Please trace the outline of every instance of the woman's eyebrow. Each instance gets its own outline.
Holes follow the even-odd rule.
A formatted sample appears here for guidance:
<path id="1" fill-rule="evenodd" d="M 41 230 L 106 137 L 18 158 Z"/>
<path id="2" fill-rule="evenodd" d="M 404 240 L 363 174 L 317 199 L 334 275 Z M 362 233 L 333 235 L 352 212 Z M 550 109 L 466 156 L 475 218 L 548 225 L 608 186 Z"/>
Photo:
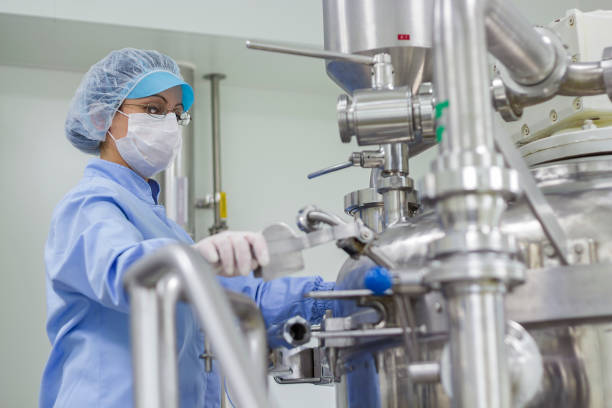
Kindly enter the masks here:
<path id="1" fill-rule="evenodd" d="M 156 95 L 152 95 L 149 97 L 158 97 L 164 100 L 165 103 L 168 104 L 168 102 L 166 98 L 159 94 L 154 94 Z M 175 107 L 180 106 L 184 108 L 184 106 L 182 102 L 181 102 L 177 104 L 176 103 Z"/>
<path id="2" fill-rule="evenodd" d="M 167 102 L 166 98 L 159 94 L 154 94 L 156 95 L 152 95 L 149 97 L 158 97 L 164 100 L 164 103 L 165 101 L 167 105 L 168 101 Z"/>

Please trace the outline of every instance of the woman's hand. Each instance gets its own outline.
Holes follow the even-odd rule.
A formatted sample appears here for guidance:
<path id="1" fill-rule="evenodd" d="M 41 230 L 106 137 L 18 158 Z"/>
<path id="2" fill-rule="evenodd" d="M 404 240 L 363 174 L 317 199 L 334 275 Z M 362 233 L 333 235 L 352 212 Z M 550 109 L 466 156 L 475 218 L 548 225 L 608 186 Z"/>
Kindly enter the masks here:
<path id="1" fill-rule="evenodd" d="M 221 268 L 221 274 L 226 276 L 245 275 L 259 266 L 266 266 L 269 262 L 269 254 L 266 241 L 261 233 L 227 231 L 205 238 L 193 245 L 194 247 L 208 262 Z"/>

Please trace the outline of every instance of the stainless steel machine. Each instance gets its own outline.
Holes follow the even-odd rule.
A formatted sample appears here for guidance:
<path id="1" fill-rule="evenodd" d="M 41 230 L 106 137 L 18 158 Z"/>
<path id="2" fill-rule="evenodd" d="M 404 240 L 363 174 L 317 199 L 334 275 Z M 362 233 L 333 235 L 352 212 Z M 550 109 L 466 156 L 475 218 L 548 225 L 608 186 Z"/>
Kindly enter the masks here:
<path id="1" fill-rule="evenodd" d="M 297 316 L 285 322 L 278 334 L 284 346 L 272 351 L 270 374 L 281 384 L 307 383 L 336 386 L 337 407 L 446 407 L 469 408 L 554 407 L 581 408 L 612 407 L 612 247 L 612 229 L 606 225 L 612 214 L 612 52 L 610 32 L 612 13 L 571 11 L 548 27 L 534 27 L 514 7 L 502 0 L 324 0 L 325 51 L 247 42 L 249 48 L 325 59 L 328 74 L 346 93 L 339 97 L 337 107 L 340 141 L 376 147 L 354 153 L 344 162 L 311 174 L 311 178 L 354 165 L 371 169 L 369 186 L 344 196 L 349 221 L 311 205 L 298 212 L 299 235 L 285 225 L 273 225 L 264 231 L 273 258 L 270 265 L 257 273 L 269 280 L 303 267 L 302 250 L 333 241 L 350 256 L 339 273 L 335 291 L 310 293 L 312 297 L 335 299 L 338 307 L 327 313 L 320 326 L 311 327 Z M 439 153 L 418 189 L 409 172 L 410 157 L 436 144 Z M 252 396 L 257 392 L 236 373 L 234 393 Z M 135 294 L 147 279 L 132 279 L 130 288 Z"/>

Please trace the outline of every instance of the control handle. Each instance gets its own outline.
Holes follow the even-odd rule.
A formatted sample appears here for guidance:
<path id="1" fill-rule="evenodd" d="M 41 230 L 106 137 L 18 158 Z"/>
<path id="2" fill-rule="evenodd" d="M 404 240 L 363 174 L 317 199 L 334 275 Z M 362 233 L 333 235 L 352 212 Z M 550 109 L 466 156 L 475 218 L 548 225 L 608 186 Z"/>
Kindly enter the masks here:
<path id="1" fill-rule="evenodd" d="M 307 175 L 307 179 L 312 179 L 323 175 L 338 171 L 353 166 L 359 166 L 363 168 L 373 168 L 382 167 L 385 162 L 385 155 L 383 149 L 373 151 L 353 152 L 347 161 L 316 171 Z"/>
<path id="2" fill-rule="evenodd" d="M 335 52 L 317 49 L 305 48 L 299 48 L 282 45 L 261 43 L 248 40 L 246 42 L 246 47 L 250 49 L 281 53 L 315 58 L 339 60 L 367 65 L 373 65 L 377 63 L 377 61 L 374 57 L 362 55 Z"/>

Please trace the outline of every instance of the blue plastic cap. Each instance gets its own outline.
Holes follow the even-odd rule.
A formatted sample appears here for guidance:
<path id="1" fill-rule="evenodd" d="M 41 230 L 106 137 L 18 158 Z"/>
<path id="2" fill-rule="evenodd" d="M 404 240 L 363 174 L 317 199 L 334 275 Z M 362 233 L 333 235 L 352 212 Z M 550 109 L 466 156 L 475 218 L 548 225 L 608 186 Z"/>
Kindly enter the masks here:
<path id="1" fill-rule="evenodd" d="M 370 269 L 366 274 L 364 280 L 364 286 L 376 294 L 383 294 L 384 292 L 392 287 L 392 278 L 390 273 L 387 269 L 377 266 Z"/>
<path id="2" fill-rule="evenodd" d="M 128 95 L 127 98 L 133 99 L 146 97 L 157 94 L 175 86 L 180 85 L 182 89 L 182 102 L 184 110 L 188 111 L 194 100 L 194 95 L 193 90 L 190 85 L 176 75 L 166 71 L 155 71 L 143 77 Z"/>

